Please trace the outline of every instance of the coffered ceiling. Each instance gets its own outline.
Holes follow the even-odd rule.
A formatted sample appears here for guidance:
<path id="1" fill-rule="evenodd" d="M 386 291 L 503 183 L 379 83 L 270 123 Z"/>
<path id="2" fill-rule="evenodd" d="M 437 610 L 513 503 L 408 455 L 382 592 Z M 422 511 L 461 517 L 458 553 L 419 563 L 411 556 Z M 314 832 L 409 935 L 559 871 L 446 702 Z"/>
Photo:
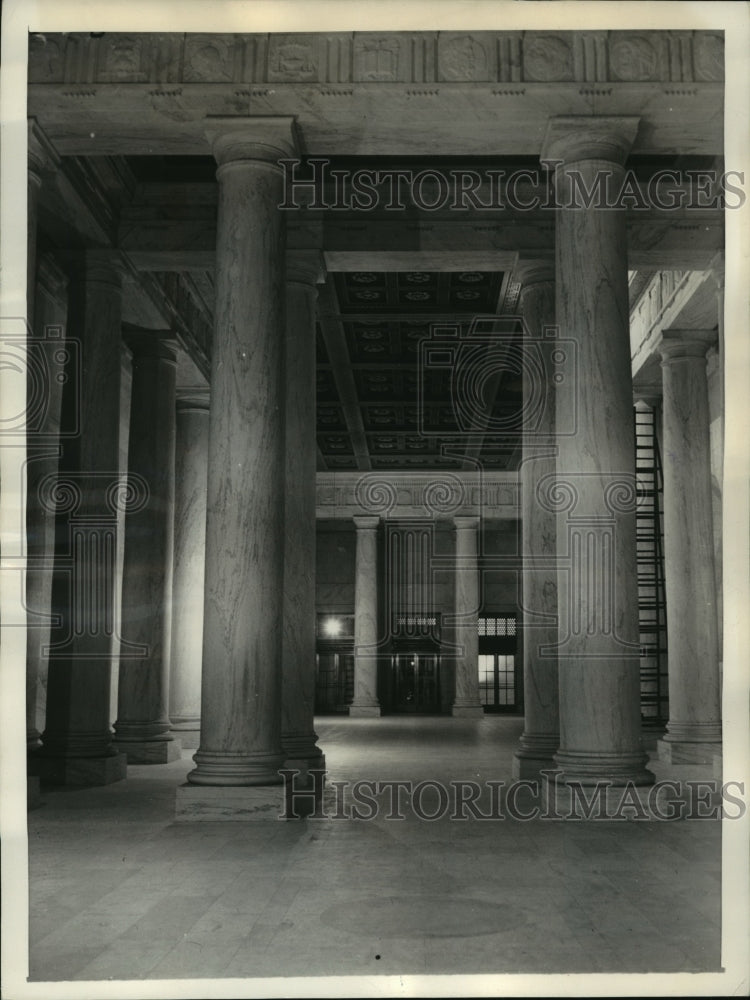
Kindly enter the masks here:
<path id="1" fill-rule="evenodd" d="M 317 383 L 319 468 L 332 470 L 359 469 L 401 470 L 418 469 L 509 469 L 517 459 L 517 436 L 521 397 L 520 379 L 500 354 L 498 344 L 516 343 L 520 328 L 507 311 L 517 293 L 507 273 L 474 271 L 435 272 L 419 270 L 396 272 L 363 271 L 331 274 L 322 293 L 317 342 L 318 358 Z M 500 437 L 489 432 L 499 424 L 505 433 Z"/>

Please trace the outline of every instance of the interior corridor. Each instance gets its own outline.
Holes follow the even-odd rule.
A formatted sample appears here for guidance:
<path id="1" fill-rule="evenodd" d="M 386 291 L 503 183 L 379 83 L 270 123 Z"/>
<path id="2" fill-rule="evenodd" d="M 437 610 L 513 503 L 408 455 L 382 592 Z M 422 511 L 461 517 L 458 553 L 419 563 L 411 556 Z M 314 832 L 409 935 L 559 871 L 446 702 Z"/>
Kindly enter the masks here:
<path id="1" fill-rule="evenodd" d="M 391 974 L 663 972 L 715 971 L 720 967 L 720 821 L 475 820 L 423 819 L 405 807 L 403 820 L 389 819 L 384 809 L 373 819 L 258 820 L 251 822 L 174 822 L 174 793 L 192 765 L 190 750 L 181 759 L 160 767 L 130 766 L 127 780 L 96 788 L 43 788 L 42 805 L 29 814 L 30 884 L 30 975 L 32 980 L 82 980 Z M 334 781 L 380 780 L 511 781 L 511 761 L 524 720 L 490 715 L 475 720 L 430 717 L 320 718 L 315 725 L 327 758 L 328 780 L 323 808 L 336 813 Z M 652 754 L 650 764 L 657 778 L 709 778 L 711 768 L 695 765 L 668 768 Z M 421 803 L 426 814 L 436 807 L 426 794 Z"/>

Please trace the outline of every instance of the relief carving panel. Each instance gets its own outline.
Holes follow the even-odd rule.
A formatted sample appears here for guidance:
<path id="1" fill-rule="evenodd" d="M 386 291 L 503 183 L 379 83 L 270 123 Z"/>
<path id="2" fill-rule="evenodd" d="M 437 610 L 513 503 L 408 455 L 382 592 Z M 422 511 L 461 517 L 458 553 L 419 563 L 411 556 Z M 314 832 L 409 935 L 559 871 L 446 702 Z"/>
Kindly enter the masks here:
<path id="1" fill-rule="evenodd" d="M 315 35 L 271 35 L 269 43 L 268 66 L 268 82 L 294 82 L 317 81 L 319 77 L 319 40 L 321 36 Z"/>
<path id="2" fill-rule="evenodd" d="M 696 32 L 693 45 L 693 57 L 695 77 L 696 81 L 715 82 L 722 81 L 724 77 L 724 40 L 722 35 Z"/>
<path id="3" fill-rule="evenodd" d="M 99 54 L 97 78 L 99 82 L 146 82 L 147 76 L 145 69 L 145 50 L 149 43 L 149 35 L 106 33 L 98 40 L 99 44 Z"/>
<path id="4" fill-rule="evenodd" d="M 403 66 L 402 40 L 397 35 L 376 35 L 365 34 L 354 37 L 354 80 L 358 82 L 396 82 L 404 79 Z"/>
<path id="5" fill-rule="evenodd" d="M 656 33 L 612 32 L 609 38 L 609 76 L 611 80 L 630 81 L 649 81 L 669 77 L 668 69 L 663 60 L 661 39 Z"/>
<path id="6" fill-rule="evenodd" d="M 548 82 L 553 81 L 569 81 L 574 79 L 573 66 L 572 35 L 565 36 L 532 32 L 525 32 L 523 42 L 523 65 L 524 79 L 530 81 Z"/>
<path id="7" fill-rule="evenodd" d="M 441 33 L 438 39 L 438 81 L 487 81 L 496 79 L 496 70 L 491 56 L 492 48 L 491 40 L 471 34 L 461 34 Z"/>
<path id="8" fill-rule="evenodd" d="M 28 73 L 30 82 L 37 83 L 62 82 L 64 78 L 64 68 L 65 64 L 61 40 L 39 33 L 30 35 Z"/>
<path id="9" fill-rule="evenodd" d="M 231 36 L 211 34 L 186 35 L 183 78 L 187 82 L 230 82 L 233 77 L 233 40 Z"/>

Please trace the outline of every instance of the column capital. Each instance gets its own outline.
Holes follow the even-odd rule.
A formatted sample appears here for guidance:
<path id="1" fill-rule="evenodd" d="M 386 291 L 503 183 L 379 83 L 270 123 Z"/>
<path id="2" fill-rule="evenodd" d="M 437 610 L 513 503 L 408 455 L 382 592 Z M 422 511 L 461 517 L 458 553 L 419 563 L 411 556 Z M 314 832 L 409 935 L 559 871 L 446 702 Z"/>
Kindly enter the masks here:
<path id="1" fill-rule="evenodd" d="M 519 281 L 521 285 L 521 293 L 532 285 L 541 284 L 553 284 L 555 279 L 555 265 L 553 255 L 548 256 L 530 257 L 519 255 L 513 270 L 513 278 Z"/>
<path id="2" fill-rule="evenodd" d="M 160 358 L 176 365 L 176 358 L 177 342 L 174 332 L 170 330 L 156 330 L 138 327 L 130 324 L 122 324 L 122 330 L 123 338 L 135 358 Z"/>
<path id="3" fill-rule="evenodd" d="M 69 255 L 69 281 L 91 281 L 114 285 L 121 287 L 123 280 L 130 273 L 121 254 L 118 250 L 104 249 L 88 249 Z"/>
<path id="4" fill-rule="evenodd" d="M 541 160 L 561 162 L 567 164 L 583 160 L 601 160 L 623 165 L 630 151 L 638 129 L 640 118 L 633 116 L 593 116 L 559 116 L 550 118 L 541 151 Z"/>
<path id="5" fill-rule="evenodd" d="M 325 282 L 326 272 L 322 250 L 295 250 L 286 252 L 286 283 L 296 283 L 313 286 Z"/>
<path id="6" fill-rule="evenodd" d="M 662 338 L 659 348 L 662 358 L 662 365 L 674 360 L 690 358 L 704 358 L 708 350 L 717 343 L 718 336 L 716 329 L 706 330 L 690 330 L 671 329 L 662 331 Z"/>
<path id="7" fill-rule="evenodd" d="M 479 528 L 481 518 L 474 515 L 454 515 L 453 519 L 454 527 L 457 531 L 461 530 L 466 531 L 473 531 Z"/>
<path id="8" fill-rule="evenodd" d="M 34 175 L 37 183 L 41 183 L 41 175 L 58 169 L 60 162 L 59 156 L 35 118 L 27 118 L 28 164 L 29 172 Z"/>
<path id="9" fill-rule="evenodd" d="M 352 519 L 358 531 L 363 530 L 374 530 L 378 528 L 380 522 L 380 518 L 376 516 L 354 515 Z"/>
<path id="10" fill-rule="evenodd" d="M 178 386 L 176 390 L 176 407 L 178 413 L 195 410 L 206 411 L 210 410 L 210 388 L 201 386 Z"/>
<path id="11" fill-rule="evenodd" d="M 662 401 L 662 392 L 661 387 L 653 386 L 639 388 L 634 388 L 634 406 L 642 408 L 645 407 L 653 409 L 661 405 Z"/>
<path id="12" fill-rule="evenodd" d="M 271 116 L 207 116 L 205 120 L 205 134 L 211 145 L 213 154 L 219 166 L 238 161 L 260 161 L 274 164 L 280 159 L 294 156 L 298 148 L 295 119 L 291 117 Z"/>

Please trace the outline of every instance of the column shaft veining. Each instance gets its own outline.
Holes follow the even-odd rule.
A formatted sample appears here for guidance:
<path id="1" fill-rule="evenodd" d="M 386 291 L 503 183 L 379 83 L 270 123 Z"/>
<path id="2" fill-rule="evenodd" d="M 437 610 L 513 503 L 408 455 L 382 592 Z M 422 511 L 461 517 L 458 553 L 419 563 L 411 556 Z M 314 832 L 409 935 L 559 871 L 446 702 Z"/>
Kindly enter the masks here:
<path id="1" fill-rule="evenodd" d="M 209 414 L 209 391 L 198 389 L 182 392 L 178 389 L 176 412 L 175 500 L 172 620 L 172 640 L 170 664 L 170 719 L 172 732 L 179 737 L 183 748 L 198 749 L 200 737 L 201 668 L 203 633 L 207 473 Z"/>
<path id="2" fill-rule="evenodd" d="M 58 465 L 58 428 L 65 348 L 63 330 L 54 337 L 46 338 L 44 324 L 38 330 L 35 323 L 37 288 L 37 235 L 39 195 L 45 177 L 57 167 L 58 158 L 35 120 L 28 122 L 27 214 L 27 354 L 27 501 L 26 512 L 27 566 L 26 577 L 27 639 L 26 677 L 27 750 L 40 747 L 40 734 L 37 728 L 37 696 L 39 683 L 46 664 L 42 649 L 48 639 L 50 613 L 53 512 L 40 503 L 38 489 L 45 477 L 56 472 Z M 53 283 L 62 285 L 65 279 L 54 276 Z M 47 263 L 46 272 L 49 280 L 50 267 Z"/>
<path id="3" fill-rule="evenodd" d="M 552 261 L 522 261 L 513 272 L 522 283 L 520 305 L 524 320 L 522 444 L 523 456 L 519 472 L 522 508 L 521 537 L 523 564 L 522 575 L 523 626 L 524 729 L 513 757 L 514 777 L 533 778 L 544 768 L 554 767 L 554 756 L 559 746 L 558 666 L 555 651 L 557 640 L 557 573 L 556 514 L 540 503 L 537 494 L 537 485 L 556 472 L 555 409 L 555 308 L 554 265 Z"/>
<path id="4" fill-rule="evenodd" d="M 379 716 L 381 712 L 377 687 L 378 661 L 377 657 L 378 629 L 377 533 L 379 517 L 357 515 L 353 518 L 356 528 L 355 597 L 355 649 L 354 694 L 352 703 L 349 707 L 349 716 Z"/>
<path id="5" fill-rule="evenodd" d="M 564 117 L 551 119 L 542 159 L 555 163 L 556 227 L 556 294 L 559 349 L 570 353 L 576 364 L 556 390 L 557 470 L 541 492 L 549 509 L 557 512 L 559 643 L 560 748 L 556 756 L 564 781 L 650 784 L 653 780 L 640 741 L 639 625 L 636 562 L 636 489 L 627 278 L 627 239 L 625 211 L 608 205 L 623 181 L 625 160 L 637 131 L 637 118 Z"/>
<path id="6" fill-rule="evenodd" d="M 144 494 L 143 501 L 126 513 L 121 609 L 122 646 L 120 650 L 118 688 L 118 716 L 115 724 L 116 746 L 127 755 L 129 764 L 160 764 L 179 758 L 181 747 L 170 731 L 168 704 L 171 634 L 175 439 L 175 390 L 176 364 L 175 343 L 170 332 L 128 329 L 125 339 L 132 352 L 132 381 L 128 449 L 128 474 L 137 478 Z"/>
<path id="7" fill-rule="evenodd" d="M 456 647 L 455 676 L 455 695 L 451 715 L 461 717 L 482 717 L 484 712 L 479 699 L 478 668 L 478 619 L 480 599 L 477 533 L 480 525 L 479 517 L 469 516 L 455 516 L 455 613 L 454 636 Z"/>
<path id="8" fill-rule="evenodd" d="M 323 278 L 322 255 L 314 251 L 290 254 L 287 259 L 286 293 L 287 299 L 286 344 L 285 505 L 284 584 L 282 656 L 282 742 L 287 767 L 324 767 L 324 760 L 314 728 L 316 629 L 315 563 L 316 559 L 316 356 L 315 336 L 317 285 Z"/>
<path id="9" fill-rule="evenodd" d="M 77 343 L 80 364 L 63 388 L 62 423 L 76 431 L 64 443 L 59 473 L 40 487 L 42 502 L 56 513 L 56 551 L 53 587 L 53 609 L 60 621 L 51 629 L 46 724 L 34 770 L 52 781 L 79 784 L 105 784 L 125 777 L 125 757 L 114 748 L 109 722 L 114 626 L 115 561 L 118 507 L 130 502 L 119 476 L 120 367 L 122 268 L 118 255 L 108 251 L 87 251 L 70 259 L 68 334 Z"/>
<path id="10" fill-rule="evenodd" d="M 278 771 L 284 760 L 281 744 L 281 650 L 283 593 L 285 460 L 284 453 L 285 228 L 279 206 L 283 199 L 283 177 L 278 160 L 294 153 L 292 120 L 270 118 L 218 123 L 211 135 L 219 188 L 216 259 L 216 310 L 212 358 L 208 469 L 205 588 L 200 746 L 188 782 L 203 785 L 270 785 L 281 781 Z"/>
<path id="11" fill-rule="evenodd" d="M 721 734 L 718 627 L 714 562 L 706 351 L 716 342 L 716 331 L 665 330 L 662 337 L 665 562 L 669 661 L 669 720 L 665 737 L 658 744 L 659 758 L 674 763 L 712 763 L 714 754 L 720 752 Z"/>

